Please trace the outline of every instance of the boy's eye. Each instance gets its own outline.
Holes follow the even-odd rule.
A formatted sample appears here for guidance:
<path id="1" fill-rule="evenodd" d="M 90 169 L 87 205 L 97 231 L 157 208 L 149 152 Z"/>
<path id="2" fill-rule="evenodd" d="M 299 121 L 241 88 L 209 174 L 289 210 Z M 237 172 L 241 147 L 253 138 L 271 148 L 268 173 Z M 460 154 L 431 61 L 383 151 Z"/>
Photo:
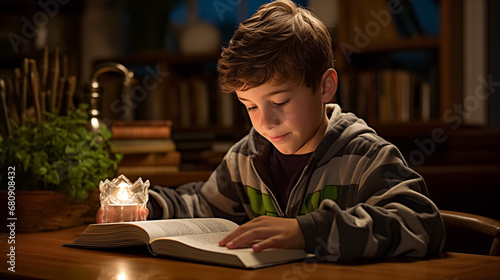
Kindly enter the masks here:
<path id="1" fill-rule="evenodd" d="M 278 103 L 273 103 L 274 106 L 278 106 L 278 107 L 286 105 L 290 100 L 286 100 L 286 101 Z"/>
<path id="2" fill-rule="evenodd" d="M 286 105 L 291 100 L 287 100 L 283 102 L 272 102 L 273 107 L 274 106 L 279 107 Z M 247 107 L 247 111 L 249 111 L 249 112 L 257 109 L 257 106 L 249 106 L 251 107 Z"/>

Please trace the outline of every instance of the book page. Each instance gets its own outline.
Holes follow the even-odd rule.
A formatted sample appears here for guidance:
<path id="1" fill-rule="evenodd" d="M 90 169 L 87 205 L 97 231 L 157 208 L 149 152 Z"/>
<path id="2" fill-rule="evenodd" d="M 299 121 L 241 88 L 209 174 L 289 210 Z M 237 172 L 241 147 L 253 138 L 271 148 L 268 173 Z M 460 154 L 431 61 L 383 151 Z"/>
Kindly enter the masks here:
<path id="1" fill-rule="evenodd" d="M 198 248 L 208 250 L 224 251 L 229 250 L 225 247 L 219 246 L 218 242 L 228 234 L 228 232 L 220 232 L 218 233 L 204 234 L 200 235 L 180 236 L 176 236 L 168 239 L 170 239 L 189 244 Z M 160 238 L 163 239 L 165 238 Z"/>
<path id="2" fill-rule="evenodd" d="M 228 220 L 216 218 L 197 218 L 193 219 L 181 219 L 159 220 L 140 222 L 132 222 L 130 223 L 140 227 L 147 231 L 150 237 L 150 241 L 158 238 L 180 236 L 205 234 L 216 233 L 222 233 L 226 235 L 238 227 L 238 225 Z"/>
<path id="3" fill-rule="evenodd" d="M 225 236 L 239 226 L 228 220 L 217 218 L 195 218 L 193 219 L 181 219 L 159 220 L 97 224 L 91 224 L 85 230 L 72 244 L 78 246 L 105 247 L 121 247 L 145 244 L 157 238 L 166 238 L 185 235 L 186 236 L 210 234 L 219 233 Z"/>
<path id="4" fill-rule="evenodd" d="M 157 239 L 153 241 L 153 248 L 163 248 L 161 247 L 167 243 L 162 243 L 162 241 L 176 241 L 198 249 L 214 252 L 221 252 L 225 254 L 229 254 L 234 255 L 245 252 L 245 253 L 249 253 L 253 252 L 251 248 L 230 249 L 218 245 L 219 241 L 229 233 L 227 232 L 220 232 L 218 233 L 214 233 L 193 235 L 177 236 L 157 238 Z"/>

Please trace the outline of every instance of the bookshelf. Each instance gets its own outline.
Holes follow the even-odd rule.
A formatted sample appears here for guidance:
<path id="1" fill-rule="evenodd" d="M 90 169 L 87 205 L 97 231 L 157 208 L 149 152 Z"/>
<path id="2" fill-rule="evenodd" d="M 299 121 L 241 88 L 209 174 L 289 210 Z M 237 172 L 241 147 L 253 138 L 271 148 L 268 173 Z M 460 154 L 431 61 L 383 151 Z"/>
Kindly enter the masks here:
<path id="1" fill-rule="evenodd" d="M 420 3 L 428 0 L 338 0 L 339 10 L 338 26 L 333 31 L 334 48 L 336 60 L 336 67 L 339 74 L 339 89 L 338 98 L 345 111 L 351 111 L 365 118 L 369 124 L 376 129 L 377 133 L 398 147 L 409 165 L 413 168 L 425 179 L 430 196 L 439 208 L 474 213 L 498 218 L 500 214 L 497 201 L 500 197 L 498 178 L 500 165 L 498 144 L 500 140 L 500 133 L 479 125 L 470 125 L 465 122 L 465 117 L 451 114 L 455 104 L 462 106 L 469 90 L 464 85 L 464 80 L 477 78 L 477 74 L 467 76 L 464 72 L 467 55 L 464 30 L 470 24 L 465 20 L 470 12 L 464 6 L 465 0 L 436 0 L 440 26 L 438 33 L 429 35 L 401 36 L 380 28 L 380 36 L 374 36 L 377 30 L 375 23 L 382 22 L 366 16 L 372 10 L 378 12 L 387 8 L 387 3 Z M 429 99 L 432 103 L 434 112 L 431 118 L 416 118 L 410 114 L 409 120 L 394 119 L 389 121 L 380 119 L 380 88 L 375 81 L 387 71 L 401 71 L 429 83 L 431 89 Z M 416 70 L 410 65 L 394 65 L 389 62 L 395 54 L 407 52 L 424 53 L 432 57 L 427 66 Z M 369 42 L 361 47 L 356 47 L 354 40 L 356 35 L 360 38 L 359 30 L 363 31 Z M 357 48 L 348 48 L 352 52 L 348 60 L 342 51 L 342 42 Z M 398 22 L 393 17 L 388 27 L 394 28 Z M 478 186 L 473 193 L 465 191 L 472 186 Z M 497 1 L 489 1 L 487 7 L 492 14 L 492 3 Z M 487 59 L 493 64 L 498 65 L 491 55 Z M 477 6 L 476 1 L 470 1 L 471 5 Z M 345 100 L 345 96 L 352 96 L 351 100 Z M 366 26 L 373 28 L 366 32 Z M 474 46 L 482 42 L 472 42 Z M 491 24 L 486 27 L 494 30 Z M 346 80 L 352 85 L 346 86 Z M 458 117 L 451 121 L 451 116 Z M 471 59 L 478 59 L 475 55 Z"/>
<path id="2" fill-rule="evenodd" d="M 425 30 L 413 5 L 415 1 L 354 0 L 352 1 L 339 1 L 339 23 L 333 33 L 335 54 L 340 88 L 337 99 L 346 111 L 351 111 L 366 119 L 370 125 L 377 127 L 394 126 L 401 128 L 410 123 L 422 125 L 433 124 L 445 125 L 444 116 L 454 103 L 460 104 L 462 100 L 462 90 L 460 82 L 462 75 L 462 39 L 461 35 L 462 1 L 438 0 L 434 13 L 438 19 L 438 27 L 432 32 Z"/>
<path id="3" fill-rule="evenodd" d="M 172 138 L 182 159 L 180 166 L 180 171 L 195 170 L 210 170 L 216 167 L 225 153 L 229 143 L 234 143 L 250 130 L 250 122 L 242 106 L 233 95 L 220 92 L 218 86 L 216 66 L 220 53 L 196 55 L 172 54 L 165 51 L 145 51 L 121 57 L 112 57 L 95 61 L 94 66 L 110 61 L 121 63 L 130 70 L 134 72 L 135 82 L 129 91 L 121 88 L 119 77 L 107 76 L 101 81 L 105 91 L 103 95 L 102 118 L 112 125 L 123 120 L 123 110 L 115 110 L 129 103 L 133 112 L 129 120 L 142 121 L 151 121 L 168 120 L 172 121 Z M 125 92 L 131 93 L 131 98 L 122 97 Z"/>
<path id="4" fill-rule="evenodd" d="M 112 57 L 95 61 L 94 66 L 109 61 L 121 63 L 134 73 L 135 83 L 131 89 L 139 93 L 135 99 L 132 91 L 133 120 L 172 120 L 174 129 L 199 129 L 203 130 L 210 129 L 215 130 L 239 128 L 244 129 L 249 128 L 248 121 L 236 99 L 230 94 L 224 94 L 219 91 L 217 80 L 216 65 L 220 53 L 196 55 L 172 54 L 165 51 L 146 51 L 121 57 Z M 104 87 L 109 86 L 111 95 L 103 94 L 103 117 L 112 120 L 122 119 L 118 111 L 113 109 L 113 103 L 116 99 L 120 100 L 121 89 L 112 88 L 117 84 L 111 80 Z M 141 91 L 146 92 L 144 98 Z"/>
<path id="5" fill-rule="evenodd" d="M 380 17 L 384 8 L 390 14 L 387 2 L 406 2 L 405 10 L 412 1 L 364 0 L 339 0 L 338 5 L 339 24 L 332 31 L 336 61 L 336 67 L 340 77 L 338 101 L 346 111 L 352 111 L 365 119 L 380 132 L 389 134 L 396 139 L 401 133 L 415 135 L 414 131 L 421 131 L 423 136 L 436 127 L 449 126 L 444 116 L 454 103 L 462 103 L 463 95 L 460 81 L 462 77 L 462 0 L 438 0 L 439 32 L 426 34 L 421 31 L 410 36 L 398 34 L 396 29 L 397 19 L 391 18 L 386 25 Z M 235 98 L 227 98 L 223 103 L 217 88 L 216 62 L 220 53 L 200 55 L 188 55 L 170 54 L 164 51 L 145 51 L 121 57 L 112 57 L 96 62 L 115 61 L 123 64 L 133 71 L 140 82 L 147 67 L 169 74 L 149 92 L 147 98 L 139 103 L 135 109 L 134 119 L 164 119 L 173 120 L 173 137 L 180 148 L 187 146 L 186 151 L 193 151 L 193 145 L 207 150 L 215 142 L 234 142 L 251 127 L 245 112 Z M 416 69 L 412 63 L 390 64 L 394 57 L 406 53 L 421 53 L 427 60 L 427 64 Z M 381 97 L 381 83 L 385 78 L 391 86 L 398 85 L 405 93 L 397 97 Z M 120 119 L 120 115 L 113 112 L 111 104 L 119 97 L 104 94 L 103 116 L 112 119 Z M 356 26 L 368 37 L 368 43 L 361 46 L 355 44 Z M 341 47 L 342 42 L 354 47 L 348 61 Z M 193 79 L 196 83 L 202 80 L 202 88 L 209 89 L 201 97 L 198 90 L 193 90 Z M 408 92 L 418 89 L 420 93 L 419 102 L 415 102 L 416 97 L 408 96 Z M 202 152 L 195 151 L 192 158 L 200 157 Z M 392 88 L 387 87 L 384 93 L 392 93 Z M 425 111 L 421 105 L 424 101 L 428 104 Z M 189 158 L 189 154 L 182 151 L 183 158 Z M 373 17 L 370 11 L 375 11 L 377 17 Z M 386 32 L 388 28 L 393 28 L 391 32 Z M 386 105 L 380 105 L 383 99 Z M 191 168 L 196 169 L 200 165 L 196 165 Z M 403 111 L 401 104 L 406 104 Z M 237 135 L 231 138 L 228 134 Z M 346 96 L 351 99 L 347 103 Z"/>

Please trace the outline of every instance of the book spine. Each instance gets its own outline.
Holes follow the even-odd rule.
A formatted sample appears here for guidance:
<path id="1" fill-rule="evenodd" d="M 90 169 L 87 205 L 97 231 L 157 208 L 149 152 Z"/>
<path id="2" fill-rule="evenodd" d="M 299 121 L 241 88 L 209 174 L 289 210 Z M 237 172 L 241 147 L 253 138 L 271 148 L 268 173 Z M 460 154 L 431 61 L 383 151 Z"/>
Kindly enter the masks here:
<path id="1" fill-rule="evenodd" d="M 129 177 L 139 176 L 152 175 L 170 173 L 176 173 L 180 170 L 178 166 L 119 166 L 117 172 L 119 174 L 123 174 Z"/>
<path id="2" fill-rule="evenodd" d="M 117 120 L 113 120 L 111 124 L 115 127 L 130 126 L 130 127 L 139 126 L 141 127 L 146 126 L 156 126 L 154 127 L 162 126 L 171 127 L 173 123 L 171 120 L 137 120 L 129 121 Z"/>
<path id="3" fill-rule="evenodd" d="M 115 147 L 112 146 L 111 149 L 113 153 L 134 154 L 149 153 L 153 153 L 172 152 L 176 151 L 176 146 L 173 140 L 167 139 L 169 140 L 117 140 L 113 141 Z"/>
<path id="4" fill-rule="evenodd" d="M 163 153 L 134 154 L 125 154 L 123 158 L 118 165 L 122 166 L 179 166 L 181 162 L 181 153 L 177 151 L 173 152 Z"/>
<path id="5" fill-rule="evenodd" d="M 139 138 L 142 139 L 146 138 L 155 139 L 167 139 L 171 138 L 171 127 L 167 126 L 114 126 L 112 129 L 112 139 L 135 139 Z"/>

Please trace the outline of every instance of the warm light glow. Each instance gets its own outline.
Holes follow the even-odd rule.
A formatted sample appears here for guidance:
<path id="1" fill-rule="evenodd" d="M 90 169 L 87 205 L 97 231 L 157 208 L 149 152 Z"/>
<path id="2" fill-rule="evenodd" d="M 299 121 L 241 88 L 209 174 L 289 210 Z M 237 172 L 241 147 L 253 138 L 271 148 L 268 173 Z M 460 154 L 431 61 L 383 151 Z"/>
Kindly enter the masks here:
<path id="1" fill-rule="evenodd" d="M 126 202 L 130 199 L 128 191 L 129 185 L 126 183 L 123 182 L 118 185 L 118 190 L 116 196 L 116 197 L 121 203 L 125 203 Z"/>
<path id="2" fill-rule="evenodd" d="M 126 278 L 127 278 L 125 273 L 123 272 L 121 272 L 117 277 L 116 279 L 119 280 L 126 280 Z"/>
<path id="3" fill-rule="evenodd" d="M 99 121 L 98 119 L 94 117 L 95 118 L 91 118 L 91 125 L 93 129 L 99 129 Z"/>

